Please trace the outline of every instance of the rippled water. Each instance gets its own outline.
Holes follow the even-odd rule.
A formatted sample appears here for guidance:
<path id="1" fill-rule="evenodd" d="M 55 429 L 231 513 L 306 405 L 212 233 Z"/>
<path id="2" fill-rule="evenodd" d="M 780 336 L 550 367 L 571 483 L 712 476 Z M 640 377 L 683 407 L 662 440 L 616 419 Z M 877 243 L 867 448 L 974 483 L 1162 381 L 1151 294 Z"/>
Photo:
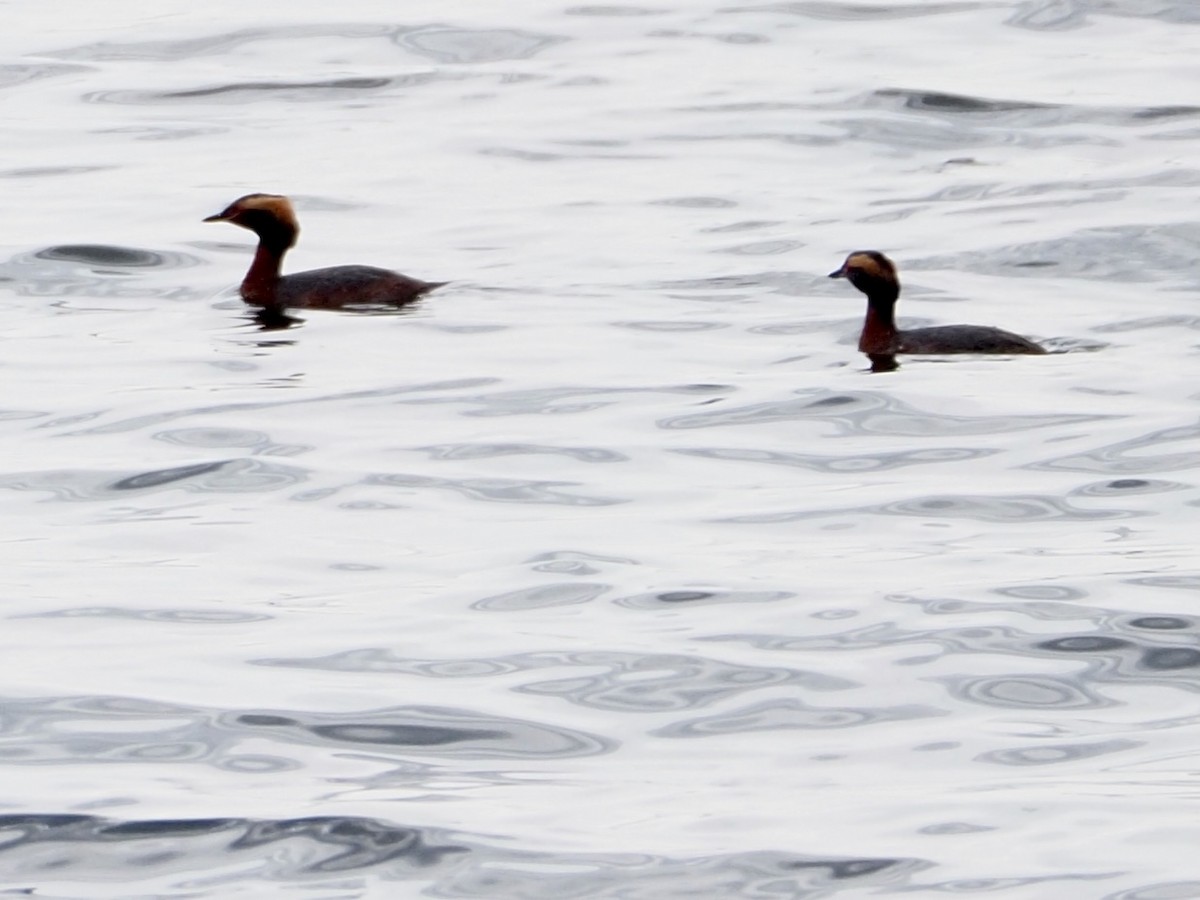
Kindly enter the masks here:
<path id="1" fill-rule="evenodd" d="M 57 897 L 399 897 L 635 900 L 915 896 L 1177 900 L 1200 897 L 1194 854 L 1200 575 L 1193 547 L 1200 445 L 1197 404 L 1200 109 L 1194 84 L 1200 10 L 1191 0 L 1036 0 L 623 5 L 294 3 L 269 13 L 251 4 L 18 3 L 0 37 L 6 152 L 0 166 L 0 299 L 6 324 L 0 488 L 6 594 L 0 721 L 0 895 Z M 250 190 L 291 194 L 305 229 L 289 267 L 365 262 L 452 284 L 404 315 L 304 312 L 289 329 L 261 330 L 233 292 L 252 251 L 249 234 L 199 221 Z M 1060 351 L 1026 359 L 909 358 L 898 372 L 871 376 L 855 347 L 863 298 L 826 276 L 852 248 L 886 250 L 902 267 L 902 322 L 1000 324 Z"/>

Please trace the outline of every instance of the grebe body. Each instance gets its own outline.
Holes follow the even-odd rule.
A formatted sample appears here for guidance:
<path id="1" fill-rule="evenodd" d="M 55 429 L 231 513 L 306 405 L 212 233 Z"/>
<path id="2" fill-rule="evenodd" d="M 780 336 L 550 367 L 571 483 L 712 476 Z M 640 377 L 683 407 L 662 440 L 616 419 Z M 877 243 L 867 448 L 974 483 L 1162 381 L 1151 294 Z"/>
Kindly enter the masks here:
<path id="1" fill-rule="evenodd" d="M 281 275 L 282 258 L 296 242 L 299 226 L 290 201 L 281 195 L 255 193 L 238 198 L 220 213 L 204 218 L 204 222 L 228 222 L 250 230 L 258 236 L 259 242 L 253 261 L 240 287 L 241 296 L 248 305 L 278 312 L 288 308 L 337 309 L 355 305 L 406 305 L 446 282 L 427 282 L 385 269 L 359 265 L 336 266 Z"/>
<path id="2" fill-rule="evenodd" d="M 1044 354 L 1047 350 L 1025 337 L 992 326 L 960 325 L 937 326 L 905 330 L 898 329 L 895 322 L 895 306 L 899 296 L 900 286 L 894 263 L 878 251 L 856 251 L 849 255 L 840 269 L 830 273 L 829 278 L 845 278 L 867 296 L 868 308 L 859 342 L 859 350 L 868 356 L 872 363 L 872 371 L 889 371 L 899 367 L 894 357 L 898 354 L 930 355 L 951 354 Z"/>

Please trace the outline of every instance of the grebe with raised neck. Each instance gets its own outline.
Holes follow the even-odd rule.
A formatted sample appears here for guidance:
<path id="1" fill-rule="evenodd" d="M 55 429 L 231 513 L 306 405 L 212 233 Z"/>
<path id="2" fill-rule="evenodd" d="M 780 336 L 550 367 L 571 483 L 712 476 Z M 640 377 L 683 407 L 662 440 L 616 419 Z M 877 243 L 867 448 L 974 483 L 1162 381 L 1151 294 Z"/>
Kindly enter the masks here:
<path id="1" fill-rule="evenodd" d="M 282 275 L 280 271 L 284 255 L 296 242 L 300 228 L 290 201 L 285 196 L 263 193 L 252 193 L 239 198 L 219 213 L 205 218 L 203 222 L 228 222 L 250 230 L 258 236 L 259 242 L 254 258 L 239 290 L 245 303 L 271 313 L 281 313 L 288 308 L 338 309 L 353 305 L 405 305 L 447 282 L 427 282 L 385 269 L 360 265 L 346 265 L 323 268 Z"/>
<path id="2" fill-rule="evenodd" d="M 895 323 L 894 309 L 899 296 L 900 286 L 894 264 L 883 254 L 877 251 L 856 251 L 849 254 L 841 268 L 831 273 L 829 278 L 845 278 L 868 297 L 868 307 L 858 347 L 871 361 L 873 373 L 897 369 L 896 354 L 1045 354 L 1047 350 L 1032 341 L 1019 335 L 992 326 L 958 325 L 937 326 L 905 330 L 898 329 Z"/>

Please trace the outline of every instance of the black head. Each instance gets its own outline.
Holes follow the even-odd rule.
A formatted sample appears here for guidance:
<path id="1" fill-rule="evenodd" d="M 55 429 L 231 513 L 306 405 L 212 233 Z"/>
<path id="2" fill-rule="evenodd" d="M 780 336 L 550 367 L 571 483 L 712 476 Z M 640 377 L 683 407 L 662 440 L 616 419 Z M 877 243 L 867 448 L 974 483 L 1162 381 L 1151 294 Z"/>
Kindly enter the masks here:
<path id="1" fill-rule="evenodd" d="M 281 195 L 254 193 L 238 198 L 220 213 L 204 218 L 204 222 L 229 222 L 252 231 L 261 237 L 289 246 L 293 243 L 299 230 L 294 211 L 288 199 Z"/>
<path id="2" fill-rule="evenodd" d="M 895 267 L 887 257 L 878 251 L 855 251 L 848 256 L 840 269 L 830 273 L 829 278 L 846 278 L 858 289 L 869 296 L 876 296 L 890 294 L 894 297 L 899 292 L 899 283 Z"/>

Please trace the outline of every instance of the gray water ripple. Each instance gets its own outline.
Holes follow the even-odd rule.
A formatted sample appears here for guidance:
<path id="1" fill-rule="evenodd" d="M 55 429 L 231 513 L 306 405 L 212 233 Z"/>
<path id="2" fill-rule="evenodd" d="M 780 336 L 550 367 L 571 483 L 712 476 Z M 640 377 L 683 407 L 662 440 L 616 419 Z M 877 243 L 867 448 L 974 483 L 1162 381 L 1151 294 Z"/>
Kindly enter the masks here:
<path id="1" fill-rule="evenodd" d="M 220 55 L 254 42 L 273 40 L 306 39 L 329 37 L 353 38 L 384 37 L 392 34 L 394 26 L 363 24 L 329 24 L 325 25 L 297 25 L 268 28 L 253 28 L 177 40 L 122 42 L 105 41 L 44 53 L 47 57 L 63 59 L 76 59 L 94 62 L 138 61 L 158 61 L 167 62 L 210 55 Z"/>
<path id="2" fill-rule="evenodd" d="M 386 867 L 400 878 L 448 864 L 471 849 L 452 840 L 446 832 L 395 826 L 376 820 L 344 816 L 328 816 L 274 820 L 231 818 L 120 821 L 80 815 L 10 814 L 0 817 L 0 832 L 5 836 L 0 848 L 0 877 L 15 882 L 43 875 L 49 857 L 58 878 L 71 883 L 101 878 L 100 871 L 137 871 L 141 879 L 260 860 L 270 871 L 268 878 L 292 880 L 334 875 Z"/>
<path id="3" fill-rule="evenodd" d="M 415 29 L 398 29 L 392 36 L 393 41 L 410 52 L 445 64 L 475 64 L 528 59 L 549 48 L 567 41 L 565 36 L 531 32 L 514 29 L 468 29 L 445 26 L 428 26 Z"/>
<path id="4" fill-rule="evenodd" d="M 1113 878 L 1113 873 L 1090 874 L 1066 872 L 1052 875 L 1017 877 L 979 877 L 924 882 L 914 889 L 925 892 L 958 895 L 977 895 L 991 892 L 999 895 L 1003 892 L 1033 886 L 1040 888 L 1032 894 L 1025 892 L 1016 895 L 1043 896 L 1046 892 L 1041 885 L 1057 885 L 1052 893 L 1057 896 L 1072 896 L 1080 893 L 1079 883 L 1088 883 Z"/>
<path id="5" fill-rule="evenodd" d="M 890 211 L 865 217 L 862 222 L 882 222 L 899 221 L 939 205 L 945 205 L 944 214 L 994 217 L 998 214 L 1045 209 L 1059 210 L 1083 204 L 1118 202 L 1148 187 L 1193 188 L 1200 184 L 1200 171 L 1192 169 L 1172 170 L 1143 175 L 1103 178 L 1064 179 L 1016 185 L 999 182 L 958 183 L 914 196 L 883 197 L 869 204 Z M 1014 263 L 1015 267 L 1025 270 L 1054 267 L 1054 261 L 1033 257 Z M 918 260 L 912 267 L 918 270 L 924 266 Z"/>
<path id="6" fill-rule="evenodd" d="M 1092 327 L 1092 331 L 1098 333 L 1122 333 L 1158 329 L 1175 329 L 1200 330 L 1200 316 L 1196 316 L 1180 314 L 1165 314 L 1156 316 L 1142 317 L 1097 325 Z"/>
<path id="7" fill-rule="evenodd" d="M 570 493 L 560 488 L 577 486 L 578 482 L 541 481 L 500 478 L 474 478 L 456 479 L 398 473 L 369 475 L 360 482 L 365 485 L 420 489 L 449 490 L 470 499 L 489 502 L 563 505 L 581 507 L 609 506 L 629 502 L 626 498 L 605 497 Z"/>
<path id="8" fill-rule="evenodd" d="M 51 413 L 43 411 L 29 410 L 0 409 L 0 422 L 19 421 L 33 419 L 42 419 Z M 48 423 L 40 422 L 36 427 L 43 427 Z"/>
<path id="9" fill-rule="evenodd" d="M 508 456 L 545 455 L 557 455 L 585 463 L 625 462 L 630 459 L 624 454 L 598 447 L 566 447 L 518 443 L 458 443 L 424 446 L 413 448 L 429 454 L 431 459 L 446 461 L 485 459 Z"/>
<path id="10" fill-rule="evenodd" d="M 222 460 L 155 470 L 120 474 L 83 470 L 54 470 L 50 471 L 0 474 L 0 489 L 50 493 L 55 500 L 64 501 L 112 500 L 116 494 L 146 494 L 165 489 L 181 489 L 189 492 L 212 493 L 231 493 L 273 491 L 301 483 L 309 477 L 307 470 L 251 458 Z"/>
<path id="11" fill-rule="evenodd" d="M 751 449 L 717 448 L 696 448 L 674 449 L 670 451 L 683 455 L 724 461 L 757 462 L 835 474 L 878 472 L 920 465 L 939 464 L 977 459 L 1002 452 L 996 449 L 980 448 L 955 448 L 947 447 L 837 456 L 832 456 Z"/>
<path id="12" fill-rule="evenodd" d="M 1037 118 L 1029 113 L 997 114 L 1001 121 L 985 118 L 979 122 L 926 114 L 894 119 L 884 116 L 858 116 L 842 115 L 827 121 L 825 130 L 835 128 L 841 131 L 835 138 L 823 132 L 815 134 L 770 134 L 756 136 L 761 139 L 807 147 L 838 147 L 859 143 L 896 150 L 902 148 L 909 151 L 950 153 L 1013 145 L 1028 151 L 1040 151 L 1067 147 L 1115 145 L 1116 140 L 1099 136 L 1095 129 L 1082 127 L 1076 131 L 1048 127 L 1041 131 L 1030 129 L 1028 119 Z M 917 210 L 893 214 L 887 218 L 870 218 L 863 221 L 899 221 Z"/>
<path id="13" fill-rule="evenodd" d="M 80 244 L 49 246 L 32 254 L 35 259 L 76 263 L 88 266 L 93 271 L 105 271 L 115 268 L 137 268 L 156 267 L 179 268 L 196 266 L 202 262 L 198 257 L 175 252 L 167 253 L 110 245 Z"/>
<path id="14" fill-rule="evenodd" d="M 996 2 L 979 2 L 975 0 L 961 0 L 957 2 L 942 0 L 931 0 L 923 3 L 901 2 L 863 4 L 848 4 L 826 0 L 796 0 L 796 2 L 785 2 L 721 8 L 721 13 L 757 13 L 766 12 L 787 14 L 822 20 L 849 21 L 886 21 L 910 18 L 923 18 L 992 8 L 996 6 Z"/>
<path id="15" fill-rule="evenodd" d="M 887 622 L 814 636 L 786 635 L 730 634 L 697 638 L 709 642 L 737 642 L 776 652 L 803 653 L 913 647 L 921 654 L 907 660 L 907 665 L 927 665 L 953 655 L 970 661 L 994 657 L 1059 661 L 1071 665 L 1071 676 L 1013 671 L 1011 661 L 1003 675 L 959 674 L 934 678 L 956 698 L 971 704 L 1009 709 L 1092 709 L 1126 705 L 1124 700 L 1100 692 L 1107 686 L 1167 685 L 1193 693 L 1199 692 L 1200 651 L 1197 647 L 1200 619 L 1175 615 L 1131 614 L 1127 611 L 1053 604 L 968 604 L 940 601 L 924 605 L 929 612 L 959 616 L 965 613 L 1023 615 L 1050 621 L 1091 619 L 1090 628 L 1052 634 L 1009 626 L 983 625 L 909 630 Z"/>
<path id="16" fill-rule="evenodd" d="M 277 741 L 331 747 L 370 747 L 372 751 L 421 754 L 446 758 L 495 759 L 575 758 L 609 752 L 616 748 L 616 741 L 560 727 L 454 709 L 412 706 L 350 714 L 323 714 L 268 711 L 227 713 L 220 716 L 221 727 L 258 734 Z"/>
<path id="17" fill-rule="evenodd" d="M 1006 24 L 1035 30 L 1060 31 L 1085 27 L 1100 15 L 1145 19 L 1154 19 L 1165 22 L 1186 25 L 1200 23 L 1200 11 L 1188 0 L 1158 0 L 1152 3 L 1126 0 L 1108 0 L 1102 3 L 1088 2 L 1073 2 L 1065 3 L 1060 0 L 1024 0 Z"/>
<path id="18" fill-rule="evenodd" d="M 672 724 L 651 733 L 657 736 L 671 738 L 688 738 L 782 730 L 824 730 L 854 728 L 888 722 L 911 721 L 949 715 L 947 710 L 925 705 L 910 704 L 885 707 L 858 707 L 812 706 L 801 701 L 788 699 L 763 702 L 728 712 Z"/>
<path id="19" fill-rule="evenodd" d="M 1194 900 L 1200 896 L 1200 881 L 1178 881 L 1176 882 L 1163 882 L 1104 895 L 1100 900 Z"/>
<path id="20" fill-rule="evenodd" d="M 1124 440 L 1083 451 L 1026 464 L 1022 468 L 1046 471 L 1069 471 L 1124 475 L 1145 474 L 1192 469 L 1200 466 L 1200 450 L 1182 450 L 1172 453 L 1163 451 L 1166 444 L 1200 440 L 1200 425 L 1188 425 L 1155 430 Z"/>
<path id="21" fill-rule="evenodd" d="M 83 175 L 115 169 L 119 166 L 111 165 L 52 165 L 48 166 L 31 166 L 0 170 L 0 178 L 22 179 L 37 178 L 54 178 L 66 175 Z"/>
<path id="22" fill-rule="evenodd" d="M 571 386 L 501 392 L 462 397 L 446 398 L 437 397 L 400 401 L 406 403 L 421 404 L 472 403 L 476 406 L 462 415 L 485 417 L 523 415 L 564 415 L 591 412 L 617 403 L 619 398 L 627 395 L 650 394 L 662 394 L 706 397 L 727 393 L 733 389 L 728 386 L 717 384 L 692 384 L 642 387 L 607 387 Z"/>
<path id="23" fill-rule="evenodd" d="M 79 244 L 50 246 L 36 251 L 18 254 L 0 264 L 0 280 L 6 282 L 8 288 L 21 296 L 42 297 L 80 296 L 114 298 L 195 299 L 204 295 L 202 290 L 178 284 L 165 285 L 143 279 L 144 271 L 192 268 L 203 264 L 203 260 L 188 253 L 106 245 Z"/>
<path id="24" fill-rule="evenodd" d="M 1114 128 L 1133 128 L 1150 133 L 1150 137 L 1178 137 L 1181 124 L 1194 129 L 1200 106 L 1178 105 L 1130 107 L 1060 104 L 956 94 L 937 90 L 886 87 L 869 90 L 833 103 L 802 103 L 801 110 L 824 117 L 818 128 L 810 124 L 806 130 L 766 131 L 739 135 L 744 139 L 765 140 L 809 147 L 841 146 L 851 141 L 886 147 L 893 153 L 899 148 L 954 152 L 983 147 L 1042 149 L 1076 145 L 1117 146 L 1118 138 L 1109 132 Z M 669 137 L 675 140 L 713 140 L 703 132 Z"/>
<path id="25" fill-rule="evenodd" d="M 738 202 L 727 198 L 708 196 L 688 196 L 684 197 L 674 197 L 648 201 L 648 205 L 684 208 L 689 209 L 719 209 L 734 208 L 738 206 Z"/>
<path id="26" fill-rule="evenodd" d="M 975 757 L 976 761 L 1011 766 L 1040 766 L 1067 763 L 1133 750 L 1144 746 L 1144 742 L 1127 739 L 1110 739 L 1090 742 L 1051 744 L 1039 744 L 1018 748 L 1010 748 L 984 753 Z"/>
<path id="27" fill-rule="evenodd" d="M 374 754 L 464 759 L 510 759 L 573 758 L 612 752 L 614 741 L 566 728 L 465 710 L 414 706 L 341 713 L 270 710 L 225 711 L 119 697 L 66 697 L 58 698 L 6 698 L 0 728 L 0 759 L 7 765 L 38 765 L 68 763 L 133 763 L 170 760 L 180 763 L 205 763 L 216 767 L 284 770 L 302 764 L 286 755 L 301 746 L 338 751 L 367 749 Z M 241 748 L 249 741 L 272 744 L 276 755 L 244 754 Z"/>
<path id="28" fill-rule="evenodd" d="M 526 560 L 533 571 L 588 577 L 600 573 L 606 568 L 617 566 L 639 565 L 638 561 L 633 559 L 571 550 L 542 552 Z"/>
<path id="29" fill-rule="evenodd" d="M 91 71 L 89 66 L 57 63 L 34 63 L 11 63 L 0 65 L 0 89 L 26 84 L 33 81 L 67 75 L 76 75 Z"/>
<path id="30" fill-rule="evenodd" d="M 522 683 L 511 689 L 518 693 L 562 698 L 578 706 L 614 712 L 651 713 L 697 709 L 756 690 L 786 686 L 815 691 L 836 691 L 858 686 L 847 679 L 799 669 L 737 665 L 701 656 L 639 654 L 616 651 L 554 652 L 524 653 L 492 658 L 428 660 L 414 659 L 383 648 L 365 648 L 312 659 L 255 659 L 256 665 L 344 672 L 363 672 L 451 679 L 497 677 L 546 669 L 565 670 L 562 677 Z M 570 669 L 603 670 L 598 674 L 570 675 Z"/>
<path id="31" fill-rule="evenodd" d="M 217 404 L 141 415 L 67 433 L 72 436 L 125 433 L 189 417 L 287 407 L 337 403 L 348 400 L 383 398 L 429 391 L 448 391 L 461 390 L 499 383 L 499 378 L 468 378 L 367 389 L 295 399 Z M 448 400 L 440 400 L 436 402 L 455 402 Z M 434 402 L 426 399 L 418 402 Z"/>
<path id="32" fill-rule="evenodd" d="M 1105 107 L 1094 105 L 1070 105 L 994 99 L 935 91 L 888 88 L 876 90 L 858 99 L 861 105 L 868 108 L 879 106 L 950 118 L 965 117 L 986 121 L 990 125 L 1003 124 L 1012 128 L 1053 128 L 1073 124 L 1138 126 L 1159 121 L 1200 117 L 1200 106 Z"/>
<path id="33" fill-rule="evenodd" d="M 872 434 L 895 436 L 952 436 L 997 434 L 1094 422 L 1112 418 L 1102 415 L 1062 414 L 983 416 L 974 417 L 949 415 L 923 411 L 891 395 L 876 391 L 851 391 L 839 392 L 818 389 L 800 392 L 800 399 L 764 403 L 664 418 L 658 421 L 658 427 L 671 430 L 768 424 L 778 422 L 813 420 L 834 424 L 839 435 Z"/>
<path id="34" fill-rule="evenodd" d="M 354 77 L 319 80 L 232 82 L 171 91 L 134 90 L 130 89 L 92 92 L 84 96 L 84 101 L 90 103 L 128 105 L 179 104 L 183 101 L 209 102 L 214 101 L 224 104 L 271 102 L 322 102 L 349 97 L 367 96 L 386 89 L 408 89 L 451 81 L 460 81 L 469 77 L 463 74 L 440 71 L 411 73 L 386 77 Z"/>
<path id="35" fill-rule="evenodd" d="M 1128 579 L 1128 583 L 1142 586 L 1159 587 L 1192 591 L 1200 591 L 1200 575 L 1182 574 L 1175 575 L 1162 575 L 1144 576 Z"/>
<path id="36" fill-rule="evenodd" d="M 1074 520 L 1109 520 L 1153 515 L 1150 511 L 1134 510 L 1079 508 L 1058 497 L 1041 495 L 934 495 L 869 506 L 815 510 L 808 509 L 746 514 L 715 519 L 716 522 L 736 524 L 773 524 L 843 516 L 882 515 L 942 519 L 962 519 L 998 523 L 1022 523 L 1065 519 Z"/>
<path id="37" fill-rule="evenodd" d="M 699 233 L 736 233 L 784 226 L 788 223 L 781 220 L 743 220 L 726 224 L 700 228 Z"/>
<path id="38" fill-rule="evenodd" d="M 609 667 L 605 674 L 532 682 L 517 688 L 518 692 L 563 698 L 577 705 L 616 712 L 656 712 L 698 709 L 763 688 L 787 685 L 829 690 L 850 685 L 838 679 L 810 672 L 753 666 L 740 666 L 695 656 L 647 656 L 617 653 L 585 653 L 563 658 L 572 665 Z M 655 678 L 642 677 L 652 672 Z"/>
<path id="39" fill-rule="evenodd" d="M 618 605 L 634 609 L 659 610 L 665 607 L 694 606 L 752 603 L 773 603 L 794 598 L 796 594 L 785 591 L 736 591 L 713 589 L 679 589 L 640 594 L 623 597 L 613 601 Z"/>
<path id="40" fill-rule="evenodd" d="M 597 17 L 641 17 L 662 15 L 668 13 L 670 9 L 612 4 L 594 4 L 569 7 L 563 10 L 564 14 L 570 16 Z"/>
<path id="41" fill-rule="evenodd" d="M 611 585 L 599 583 L 569 582 L 554 584 L 546 584 L 512 590 L 480 599 L 471 604 L 471 608 L 484 611 L 507 612 L 575 605 L 590 602 L 612 589 Z"/>
<path id="42" fill-rule="evenodd" d="M 225 134 L 230 130 L 228 126 L 214 125 L 196 125 L 190 124 L 181 126 L 173 125 L 144 125 L 124 126 L 97 130 L 99 134 L 129 135 L 134 141 L 170 141 Z M 193 242 L 193 246 L 200 246 L 199 242 Z"/>
<path id="43" fill-rule="evenodd" d="M 1016 8 L 1016 12 L 1004 23 L 1016 27 L 1042 31 L 1064 31 L 1084 27 L 1088 21 L 1086 10 L 1080 3 L 1064 3 L 1059 0 L 1028 0 Z"/>
<path id="44" fill-rule="evenodd" d="M 682 322 L 678 321 L 618 321 L 610 323 L 614 327 L 657 333 L 674 333 L 689 334 L 723 329 L 729 327 L 728 323 L 693 321 Z"/>
<path id="45" fill-rule="evenodd" d="M 978 825 L 966 822 L 942 822 L 917 829 L 917 833 L 933 835 L 954 835 L 984 833 L 998 830 L 993 826 Z"/>
<path id="46" fill-rule="evenodd" d="M 0 817 L 0 879 L 13 884 L 37 883 L 48 876 L 69 886 L 111 881 L 116 871 L 139 897 L 138 882 L 175 876 L 181 880 L 169 887 L 195 897 L 218 896 L 206 888 L 240 886 L 244 877 L 269 884 L 294 883 L 303 891 L 327 897 L 361 896 L 362 876 L 371 875 L 397 892 L 405 882 L 423 884 L 422 895 L 493 900 L 668 900 L 687 897 L 824 898 L 846 891 L 873 893 L 907 883 L 913 875 L 932 866 L 926 861 L 905 858 L 816 856 L 765 850 L 694 857 L 673 857 L 636 853 L 579 853 L 524 849 L 461 831 L 398 824 L 378 819 L 335 815 L 277 819 L 226 817 L 202 819 L 116 819 L 74 814 L 12 813 Z M 219 879 L 198 876 L 218 870 L 237 874 Z"/>
<path id="47" fill-rule="evenodd" d="M 1123 478 L 1080 486 L 1070 491 L 1067 496 L 1090 497 L 1105 497 L 1135 495 L 1155 494 L 1185 490 L 1194 490 L 1194 485 L 1169 481 L 1135 478 Z"/>
<path id="48" fill-rule="evenodd" d="M 1037 710 L 1045 709 L 1064 710 L 1099 709 L 1120 705 L 1115 701 L 1088 690 L 1074 678 L 1058 678 L 1042 674 L 1034 675 L 1012 673 L 1000 676 L 945 676 L 934 679 L 944 685 L 952 696 L 976 705 L 1010 709 Z"/>
<path id="49" fill-rule="evenodd" d="M 906 883 L 913 874 L 932 865 L 917 859 L 807 857 L 766 851 L 677 859 L 639 854 L 610 855 L 591 858 L 582 855 L 550 857 L 544 854 L 541 860 L 549 872 L 530 871 L 517 860 L 512 866 L 501 863 L 477 866 L 438 886 L 438 897 L 482 900 L 685 900 L 711 897 L 792 900 L 834 896 L 844 891 L 877 893 Z"/>
<path id="50" fill-rule="evenodd" d="M 508 28 L 492 29 L 470 29 L 440 25 L 402 26 L 361 23 L 307 25 L 281 25 L 268 28 L 250 28 L 180 40 L 132 42 L 101 42 L 45 53 L 47 57 L 95 62 L 133 61 L 171 61 L 213 55 L 223 55 L 244 46 L 267 41 L 311 41 L 324 38 L 338 38 L 352 40 L 383 38 L 409 53 L 442 63 L 470 64 L 526 59 L 545 49 L 565 41 L 567 37 Z"/>
<path id="51" fill-rule="evenodd" d="M 754 257 L 759 256 L 779 255 L 792 252 L 802 248 L 806 245 L 799 241 L 788 239 L 775 239 L 773 240 L 765 240 L 733 245 L 714 251 L 733 255 Z"/>
<path id="52" fill-rule="evenodd" d="M 206 609 L 143 609 L 93 606 L 62 609 L 45 612 L 7 616 L 13 619 L 32 618 L 95 618 L 118 619 L 176 624 L 219 625 L 256 623 L 273 620 L 273 616 L 228 610 Z"/>
<path id="53" fill-rule="evenodd" d="M 218 448 L 237 448 L 246 450 L 256 455 L 285 456 L 301 455 L 316 449 L 314 445 L 288 444 L 277 444 L 266 433 L 249 429 L 213 427 L 196 427 L 162 431 L 151 435 L 152 439 L 183 447 L 211 449 Z"/>
<path id="54" fill-rule="evenodd" d="M 763 291 L 770 291 L 788 296 L 809 297 L 814 289 L 828 289 L 827 284 L 810 272 L 772 270 L 761 272 L 694 278 L 653 281 L 631 285 L 632 289 L 662 292 L 669 292 L 669 295 L 700 302 L 714 301 L 723 303 L 731 300 L 758 299 Z M 678 291 L 690 292 L 701 291 L 705 294 L 674 294 Z"/>
<path id="55" fill-rule="evenodd" d="M 1082 229 L 1064 237 L 946 255 L 929 256 L 906 262 L 906 269 L 966 269 L 981 274 L 1015 277 L 1079 279 L 1126 283 L 1143 283 L 1184 278 L 1194 270 L 1195 247 L 1200 241 L 1200 223 L 1171 222 L 1162 224 L 1136 224 Z"/>

